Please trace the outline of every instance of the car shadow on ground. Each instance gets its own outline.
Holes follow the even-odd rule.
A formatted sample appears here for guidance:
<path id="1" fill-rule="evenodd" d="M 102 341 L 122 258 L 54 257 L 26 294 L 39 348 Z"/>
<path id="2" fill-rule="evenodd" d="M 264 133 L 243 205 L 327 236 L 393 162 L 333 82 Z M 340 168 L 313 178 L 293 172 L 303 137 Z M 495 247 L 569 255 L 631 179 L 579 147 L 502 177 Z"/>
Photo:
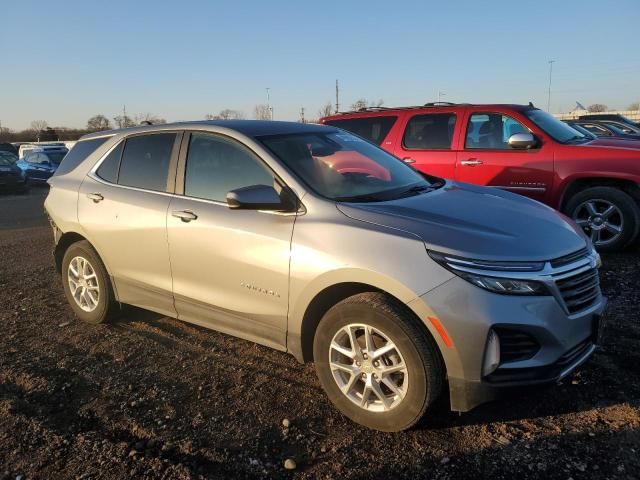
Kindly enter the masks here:
<path id="1" fill-rule="evenodd" d="M 254 373 L 286 381 L 293 388 L 313 389 L 323 396 L 323 392 L 314 375 L 309 379 L 309 370 L 312 366 L 299 364 L 291 355 L 159 314 L 135 307 L 125 307 L 121 316 L 111 326 L 156 343 L 170 353 L 179 349 L 189 351 L 196 356 L 216 352 L 215 358 L 216 366 L 229 373 L 236 368 L 251 368 Z M 499 398 L 479 406 L 471 411 L 460 414 L 450 410 L 447 395 L 443 395 L 430 409 L 424 419 L 414 429 L 421 430 L 444 430 L 456 427 L 490 425 L 496 422 L 510 422 L 575 413 L 618 404 L 624 400 L 614 394 L 591 399 L 592 387 L 589 380 L 581 377 L 598 375 L 592 362 L 598 358 L 598 353 L 590 361 L 561 382 L 538 386 L 505 390 Z M 220 336 L 232 342 L 218 342 Z M 242 348 L 242 354 L 233 351 Z"/>

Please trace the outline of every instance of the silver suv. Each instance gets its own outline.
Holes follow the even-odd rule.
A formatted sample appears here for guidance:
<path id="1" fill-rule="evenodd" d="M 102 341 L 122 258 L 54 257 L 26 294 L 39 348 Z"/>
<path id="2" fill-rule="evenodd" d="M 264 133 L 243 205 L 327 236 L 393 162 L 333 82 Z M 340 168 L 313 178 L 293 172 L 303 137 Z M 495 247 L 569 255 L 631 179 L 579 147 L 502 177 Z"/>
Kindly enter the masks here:
<path id="1" fill-rule="evenodd" d="M 91 323 L 103 322 L 118 314 L 120 304 L 131 304 L 286 351 L 302 362 L 314 361 L 320 382 L 336 407 L 354 421 L 375 429 L 396 431 L 412 427 L 445 390 L 454 411 L 467 411 L 511 386 L 555 382 L 590 357 L 600 336 L 605 301 L 598 286 L 598 255 L 580 229 L 557 212 L 537 202 L 501 190 L 458 183 L 421 174 L 373 144 L 335 127 L 281 122 L 223 121 L 168 124 L 85 135 L 73 148 L 49 182 L 51 189 L 45 203 L 55 236 L 55 260 L 69 303 L 79 318 Z"/>

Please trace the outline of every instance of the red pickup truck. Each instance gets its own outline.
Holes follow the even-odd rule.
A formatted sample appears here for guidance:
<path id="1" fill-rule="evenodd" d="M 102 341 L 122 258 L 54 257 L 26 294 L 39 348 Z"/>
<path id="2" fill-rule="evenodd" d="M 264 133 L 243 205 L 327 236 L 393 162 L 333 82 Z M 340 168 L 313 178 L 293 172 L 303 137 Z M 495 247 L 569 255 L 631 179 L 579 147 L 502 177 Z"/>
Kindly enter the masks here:
<path id="1" fill-rule="evenodd" d="M 640 230 L 640 141 L 589 138 L 544 111 L 530 105 L 483 105 L 435 103 L 414 107 L 392 108 L 379 107 L 344 113 L 322 118 L 319 122 L 348 130 L 375 143 L 420 170 L 435 176 L 504 189 L 531 197 L 563 212 L 581 226 L 597 248 L 603 251 L 620 250 L 634 242 Z"/>

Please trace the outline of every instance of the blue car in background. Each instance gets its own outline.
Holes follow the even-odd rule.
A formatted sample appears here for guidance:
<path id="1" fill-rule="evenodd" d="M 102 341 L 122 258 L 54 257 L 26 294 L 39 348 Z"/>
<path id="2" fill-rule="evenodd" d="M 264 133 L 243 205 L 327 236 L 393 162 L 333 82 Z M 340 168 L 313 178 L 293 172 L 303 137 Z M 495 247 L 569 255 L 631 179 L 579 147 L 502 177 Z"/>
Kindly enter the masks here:
<path id="1" fill-rule="evenodd" d="M 18 157 L 13 153 L 6 151 L 0 151 L 0 191 L 9 190 L 21 192 L 25 192 L 27 189 L 27 185 L 24 173 L 21 169 L 17 167 Z"/>
<path id="2" fill-rule="evenodd" d="M 40 147 L 30 151 L 22 158 L 16 164 L 24 173 L 27 182 L 46 182 L 56 171 L 62 160 L 69 150 L 64 147 L 58 147 L 54 148 L 48 147 Z"/>

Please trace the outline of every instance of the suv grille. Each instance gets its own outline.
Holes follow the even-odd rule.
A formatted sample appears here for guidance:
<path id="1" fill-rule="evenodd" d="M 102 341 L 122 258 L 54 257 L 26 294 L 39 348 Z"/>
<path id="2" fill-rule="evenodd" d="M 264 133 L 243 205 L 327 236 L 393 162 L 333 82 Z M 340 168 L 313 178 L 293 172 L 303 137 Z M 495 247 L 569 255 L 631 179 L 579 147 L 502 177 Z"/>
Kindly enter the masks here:
<path id="1" fill-rule="evenodd" d="M 556 281 L 556 284 L 561 294 L 569 313 L 572 314 L 589 307 L 596 301 L 600 293 L 599 282 L 599 276 L 597 268 L 591 268 L 574 275 Z"/>
<path id="2" fill-rule="evenodd" d="M 519 361 L 532 358 L 538 351 L 540 347 L 536 340 L 528 334 L 518 330 L 498 327 L 494 329 L 500 340 L 500 363 Z"/>

